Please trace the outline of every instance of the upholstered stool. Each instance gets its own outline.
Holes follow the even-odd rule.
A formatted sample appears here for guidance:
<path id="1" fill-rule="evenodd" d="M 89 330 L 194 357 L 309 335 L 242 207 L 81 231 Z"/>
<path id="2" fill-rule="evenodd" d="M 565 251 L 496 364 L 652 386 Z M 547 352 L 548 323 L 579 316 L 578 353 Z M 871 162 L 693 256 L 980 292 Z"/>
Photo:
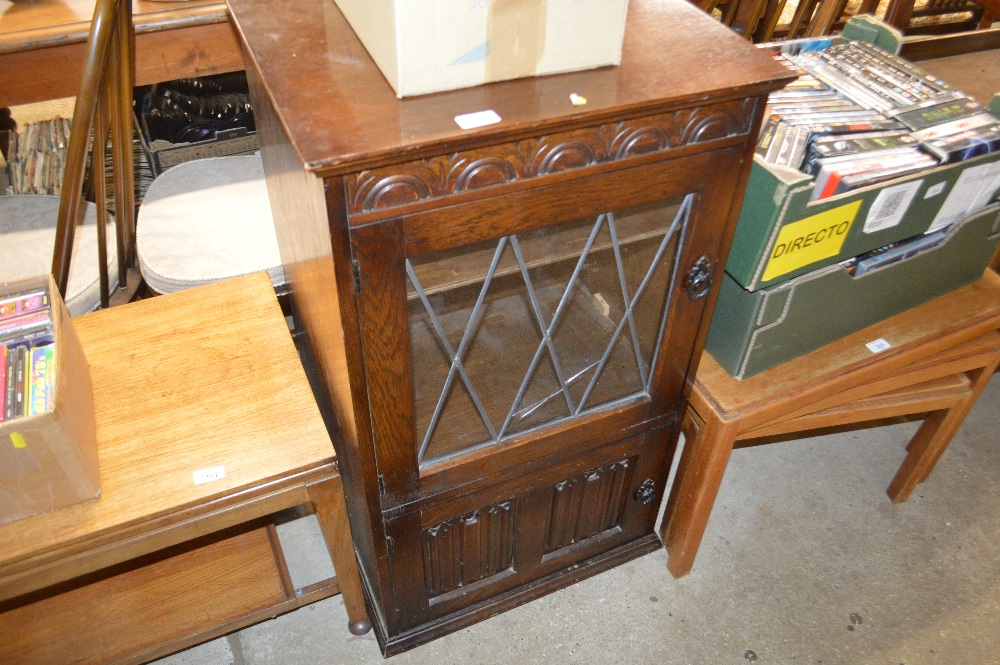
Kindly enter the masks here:
<path id="1" fill-rule="evenodd" d="M 147 285 L 156 292 L 167 293 L 259 271 L 266 271 L 274 286 L 280 286 L 285 282 L 260 155 L 248 155 L 194 160 L 174 166 L 157 177 L 149 187 L 138 213 L 136 238 L 139 266 Z"/>
<path id="2" fill-rule="evenodd" d="M 60 199 L 56 196 L 42 195 L 0 196 L 0 283 L 48 274 L 51 270 Z M 70 276 L 65 302 L 71 315 L 78 315 L 95 310 L 100 302 L 97 232 L 97 209 L 92 203 L 88 203 L 84 224 L 77 228 L 73 245 Z M 113 223 L 109 223 L 107 228 L 109 273 L 112 282 L 117 279 L 117 253 Z"/>

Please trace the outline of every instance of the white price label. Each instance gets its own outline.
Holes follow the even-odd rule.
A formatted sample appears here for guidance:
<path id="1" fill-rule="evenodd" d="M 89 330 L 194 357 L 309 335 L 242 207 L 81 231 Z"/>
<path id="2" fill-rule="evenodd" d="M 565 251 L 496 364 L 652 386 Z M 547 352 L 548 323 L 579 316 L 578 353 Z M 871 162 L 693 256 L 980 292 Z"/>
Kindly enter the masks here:
<path id="1" fill-rule="evenodd" d="M 880 353 L 892 347 L 890 343 L 884 339 L 881 338 L 874 341 L 867 343 L 866 347 L 874 354 Z"/>
<path id="2" fill-rule="evenodd" d="M 902 220 L 912 201 L 924 180 L 916 180 L 883 189 L 878 195 L 869 210 L 863 229 L 865 233 L 872 233 L 897 226 Z"/>
<path id="3" fill-rule="evenodd" d="M 940 182 L 928 188 L 924 196 L 925 199 L 931 198 L 941 193 L 945 189 L 947 182 Z"/>
<path id="4" fill-rule="evenodd" d="M 223 465 L 215 467 L 193 471 L 193 481 L 195 485 L 203 484 L 225 478 L 225 470 Z"/>
<path id="5" fill-rule="evenodd" d="M 501 118 L 494 110 L 486 110 L 478 112 L 460 115 L 454 118 L 456 123 L 463 129 L 471 129 L 501 122 Z"/>

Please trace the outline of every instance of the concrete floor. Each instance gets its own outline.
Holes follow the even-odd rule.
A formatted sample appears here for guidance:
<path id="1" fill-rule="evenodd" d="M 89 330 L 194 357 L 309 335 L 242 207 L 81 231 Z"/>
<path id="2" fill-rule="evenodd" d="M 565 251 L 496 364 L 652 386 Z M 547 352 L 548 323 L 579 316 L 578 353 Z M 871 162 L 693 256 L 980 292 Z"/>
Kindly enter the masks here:
<path id="1" fill-rule="evenodd" d="M 904 447 L 917 424 L 907 423 L 735 450 L 692 574 L 676 581 L 667 573 L 662 550 L 391 659 L 396 664 L 584 663 L 729 664 L 964 665 L 1000 664 L 1000 378 L 997 374 L 931 476 L 904 505 L 892 505 L 884 491 L 904 455 Z M 338 596 L 159 661 L 161 665 L 270 665 L 379 663 L 383 660 L 372 633 L 358 638 L 347 633 L 344 605 Z M 282 526 L 282 536 L 300 544 L 291 551 L 312 552 L 292 562 L 296 585 L 321 577 L 329 563 L 309 517 Z"/>

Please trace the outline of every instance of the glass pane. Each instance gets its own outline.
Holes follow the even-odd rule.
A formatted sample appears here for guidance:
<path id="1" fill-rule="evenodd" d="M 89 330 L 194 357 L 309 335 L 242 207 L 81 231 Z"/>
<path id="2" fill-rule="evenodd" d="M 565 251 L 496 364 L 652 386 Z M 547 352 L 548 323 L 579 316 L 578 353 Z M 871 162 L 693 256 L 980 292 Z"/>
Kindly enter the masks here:
<path id="1" fill-rule="evenodd" d="M 410 341 L 414 368 L 415 426 L 421 464 L 443 459 L 552 423 L 645 395 L 690 204 L 690 195 L 422 256 L 407 262 Z"/>

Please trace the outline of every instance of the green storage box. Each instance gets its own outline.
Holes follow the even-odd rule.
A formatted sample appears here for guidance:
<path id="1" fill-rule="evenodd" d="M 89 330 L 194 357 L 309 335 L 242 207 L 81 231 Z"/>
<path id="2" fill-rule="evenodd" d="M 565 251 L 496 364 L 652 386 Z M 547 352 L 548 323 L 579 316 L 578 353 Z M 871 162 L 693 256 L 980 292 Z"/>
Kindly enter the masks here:
<path id="1" fill-rule="evenodd" d="M 1000 190 L 1000 151 L 810 203 L 813 186 L 813 177 L 798 171 L 768 164 L 755 157 L 726 268 L 730 277 L 747 290 L 753 291 L 777 284 L 885 245 L 925 232 L 934 227 L 964 216 L 992 200 Z"/>
<path id="2" fill-rule="evenodd" d="M 949 226 L 942 242 L 905 259 L 855 277 L 839 265 L 827 266 L 777 285 L 754 291 L 745 290 L 731 275 L 724 275 L 705 349 L 733 376 L 740 379 L 749 377 L 977 279 L 981 276 L 1000 242 L 1000 204 L 995 203 Z"/>
<path id="3" fill-rule="evenodd" d="M 775 285 L 877 248 L 925 232 L 974 212 L 995 198 L 1000 190 L 1000 153 L 993 153 L 812 202 L 813 177 L 794 169 L 773 165 L 755 156 L 726 267 L 730 277 L 750 292 Z M 870 42 L 894 54 L 906 38 L 874 17 L 852 17 L 839 37 L 792 40 L 788 43 L 834 44 L 841 39 Z M 1000 118 L 1000 95 L 989 107 Z"/>

